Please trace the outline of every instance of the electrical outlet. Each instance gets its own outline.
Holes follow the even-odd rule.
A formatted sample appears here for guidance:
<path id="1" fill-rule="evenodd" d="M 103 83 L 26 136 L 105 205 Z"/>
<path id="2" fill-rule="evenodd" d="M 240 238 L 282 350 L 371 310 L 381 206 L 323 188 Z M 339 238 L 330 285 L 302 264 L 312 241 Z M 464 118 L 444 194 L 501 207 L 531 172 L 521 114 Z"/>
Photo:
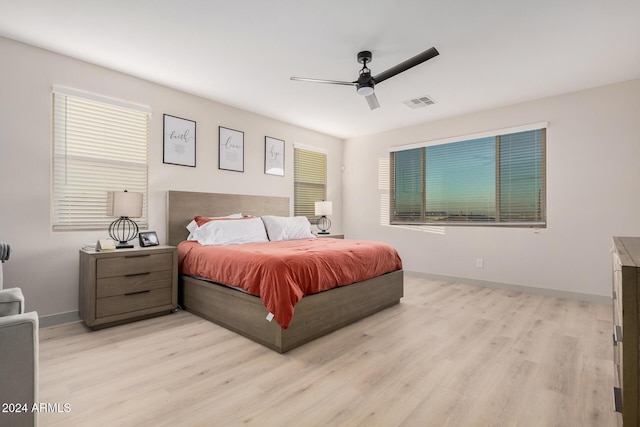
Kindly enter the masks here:
<path id="1" fill-rule="evenodd" d="M 479 268 L 483 268 L 483 259 L 481 258 L 477 258 L 476 261 L 476 267 Z"/>

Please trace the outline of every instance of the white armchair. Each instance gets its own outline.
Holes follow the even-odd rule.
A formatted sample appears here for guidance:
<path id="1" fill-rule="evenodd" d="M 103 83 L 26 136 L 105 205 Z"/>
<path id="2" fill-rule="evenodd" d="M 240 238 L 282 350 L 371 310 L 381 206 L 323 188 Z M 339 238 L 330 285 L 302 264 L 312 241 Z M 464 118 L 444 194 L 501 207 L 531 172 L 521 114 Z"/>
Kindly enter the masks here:
<path id="1" fill-rule="evenodd" d="M 0 289 L 0 406 L 0 426 L 37 426 L 37 411 L 32 411 L 33 405 L 38 403 L 38 317 L 36 312 L 24 313 L 25 307 L 23 294 L 19 288 Z"/>

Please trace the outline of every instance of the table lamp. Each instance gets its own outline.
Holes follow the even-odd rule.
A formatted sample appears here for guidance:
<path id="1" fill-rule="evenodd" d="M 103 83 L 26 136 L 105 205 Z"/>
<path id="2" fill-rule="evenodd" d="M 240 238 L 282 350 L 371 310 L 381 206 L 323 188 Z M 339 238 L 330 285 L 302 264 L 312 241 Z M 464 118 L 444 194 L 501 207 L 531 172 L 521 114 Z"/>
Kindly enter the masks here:
<path id="1" fill-rule="evenodd" d="M 320 217 L 317 221 L 316 225 L 319 230 L 318 234 L 329 234 L 328 230 L 330 229 L 331 225 L 331 221 L 327 217 L 327 215 L 332 215 L 332 201 L 320 201 L 315 203 L 315 215 Z"/>
<path id="2" fill-rule="evenodd" d="M 135 239 L 138 234 L 138 226 L 130 217 L 138 218 L 142 216 L 143 206 L 143 194 L 136 192 L 129 192 L 125 190 L 122 192 L 108 192 L 107 209 L 107 216 L 120 217 L 112 222 L 109 227 L 109 236 L 114 240 L 118 242 L 115 249 L 133 248 L 133 245 L 128 243 L 131 240 Z"/>

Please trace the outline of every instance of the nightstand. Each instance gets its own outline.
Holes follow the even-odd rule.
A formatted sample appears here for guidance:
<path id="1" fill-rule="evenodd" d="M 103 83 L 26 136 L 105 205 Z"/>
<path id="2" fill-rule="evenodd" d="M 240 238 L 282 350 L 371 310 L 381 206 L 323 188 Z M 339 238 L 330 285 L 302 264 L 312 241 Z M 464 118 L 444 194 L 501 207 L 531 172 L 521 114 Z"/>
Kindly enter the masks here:
<path id="1" fill-rule="evenodd" d="M 344 239 L 344 235 L 342 234 L 317 234 L 316 237 L 321 238 L 331 238 L 340 239 Z"/>
<path id="2" fill-rule="evenodd" d="M 122 249 L 106 252 L 97 252 L 93 250 L 80 249 L 79 305 L 80 317 L 90 328 L 97 329 L 168 313 L 177 307 L 177 248 L 173 246 L 156 246 L 144 248 Z"/>

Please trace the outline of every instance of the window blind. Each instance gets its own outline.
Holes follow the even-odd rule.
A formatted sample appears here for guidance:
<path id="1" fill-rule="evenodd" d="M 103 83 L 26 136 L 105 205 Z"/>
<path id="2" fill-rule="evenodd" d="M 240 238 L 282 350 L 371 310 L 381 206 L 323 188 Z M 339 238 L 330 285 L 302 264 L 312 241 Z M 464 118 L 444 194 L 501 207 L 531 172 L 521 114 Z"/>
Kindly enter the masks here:
<path id="1" fill-rule="evenodd" d="M 499 150 L 498 154 L 499 158 L 498 201 L 499 222 L 532 222 L 537 223 L 545 221 L 546 167 L 546 151 L 545 147 L 546 129 L 540 129 L 534 131 L 503 135 L 498 138 Z"/>
<path id="2" fill-rule="evenodd" d="M 544 226 L 546 222 L 546 159 L 546 128 L 516 128 L 492 134 L 478 134 L 469 139 L 459 138 L 442 143 L 413 144 L 404 149 L 395 146 L 391 153 L 391 224 L 483 225 Z"/>
<path id="3" fill-rule="evenodd" d="M 326 200 L 327 158 L 325 153 L 294 147 L 294 215 L 299 216 L 305 216 L 312 222 L 317 220 L 315 213 L 315 202 L 318 201 Z"/>
<path id="4" fill-rule="evenodd" d="M 495 216 L 495 138 L 483 138 L 440 145 L 425 147 L 426 167 L 426 202 L 427 216 L 429 220 L 466 221 L 482 222 L 491 221 Z"/>
<path id="5" fill-rule="evenodd" d="M 394 204 L 392 215 L 391 214 L 392 221 L 411 222 L 423 222 L 425 219 L 424 205 L 421 195 L 424 194 L 424 181 L 422 172 L 423 168 L 424 152 L 424 148 L 418 148 L 409 150 L 392 153 L 391 170 L 391 185 Z"/>
<path id="6" fill-rule="evenodd" d="M 137 107 L 129 108 L 121 102 L 111 102 L 108 98 L 82 97 L 74 91 L 54 90 L 53 99 L 54 108 L 53 143 L 52 229 L 60 230 L 106 229 L 115 218 L 107 217 L 107 191 L 143 192 L 143 213 L 141 218 L 133 218 L 141 229 L 147 228 L 147 204 L 148 126 L 149 112 Z"/>

